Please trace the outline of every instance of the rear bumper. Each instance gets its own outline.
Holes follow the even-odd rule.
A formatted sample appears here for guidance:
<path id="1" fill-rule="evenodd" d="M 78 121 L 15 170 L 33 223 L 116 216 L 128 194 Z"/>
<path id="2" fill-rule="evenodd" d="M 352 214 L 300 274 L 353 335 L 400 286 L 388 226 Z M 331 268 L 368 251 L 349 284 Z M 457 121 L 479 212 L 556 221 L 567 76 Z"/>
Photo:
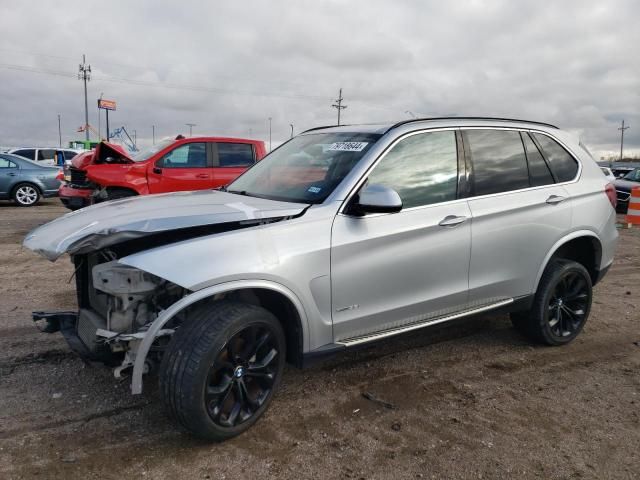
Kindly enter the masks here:
<path id="1" fill-rule="evenodd" d="M 66 183 L 61 185 L 57 193 L 64 206 L 71 209 L 77 209 L 93 204 L 92 198 L 93 190 L 86 188 L 75 188 Z"/>

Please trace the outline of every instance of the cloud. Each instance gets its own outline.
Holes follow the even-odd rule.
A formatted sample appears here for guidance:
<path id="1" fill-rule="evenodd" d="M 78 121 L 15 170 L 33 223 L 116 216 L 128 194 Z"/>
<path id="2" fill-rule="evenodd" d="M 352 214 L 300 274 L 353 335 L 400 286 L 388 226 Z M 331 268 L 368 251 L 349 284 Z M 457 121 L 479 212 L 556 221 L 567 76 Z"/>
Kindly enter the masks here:
<path id="1" fill-rule="evenodd" d="M 296 131 L 335 122 L 336 111 L 330 107 L 341 86 L 348 108 L 342 112 L 344 122 L 374 122 L 408 118 L 407 111 L 427 115 L 459 114 L 519 117 L 555 123 L 579 134 L 595 152 L 615 151 L 619 144 L 619 123 L 623 118 L 632 127 L 624 133 L 627 149 L 640 151 L 640 57 L 636 52 L 640 34 L 634 22 L 640 15 L 640 3 L 630 0 L 541 2 L 535 1 L 389 1 L 204 2 L 128 2 L 119 0 L 87 7 L 85 2 L 70 0 L 60 4 L 23 0 L 7 0 L 0 5 L 3 28 L 0 34 L 0 101 L 0 145 L 57 144 L 57 114 L 61 114 L 64 141 L 83 136 L 74 131 L 85 121 L 82 83 L 75 77 L 83 52 L 92 66 L 93 78 L 89 83 L 90 124 L 98 126 L 96 100 L 100 94 L 118 101 L 118 110 L 110 115 L 111 125 L 135 130 L 142 144 L 151 142 L 151 126 L 156 125 L 156 138 L 187 131 L 186 123 L 197 123 L 193 133 L 247 136 L 268 139 L 268 117 L 272 117 L 273 143 L 289 138 L 291 122 Z"/>

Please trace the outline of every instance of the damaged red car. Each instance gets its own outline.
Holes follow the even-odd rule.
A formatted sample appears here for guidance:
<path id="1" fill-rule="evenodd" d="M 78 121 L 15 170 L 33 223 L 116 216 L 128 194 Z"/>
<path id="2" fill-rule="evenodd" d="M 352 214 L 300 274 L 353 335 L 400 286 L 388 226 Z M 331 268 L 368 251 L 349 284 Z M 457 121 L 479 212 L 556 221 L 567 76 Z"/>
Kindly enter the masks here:
<path id="1" fill-rule="evenodd" d="M 76 156 L 66 171 L 64 181 L 59 190 L 59 198 L 68 209 L 75 210 L 98 202 L 132 196 L 179 191 L 201 190 L 221 187 L 231 182 L 249 167 L 264 157 L 266 153 L 264 141 L 246 139 L 215 137 L 195 137 L 187 138 L 179 136 L 174 139 L 167 139 L 147 149 L 131 154 L 118 145 L 105 142 L 100 143 L 95 150 Z"/>

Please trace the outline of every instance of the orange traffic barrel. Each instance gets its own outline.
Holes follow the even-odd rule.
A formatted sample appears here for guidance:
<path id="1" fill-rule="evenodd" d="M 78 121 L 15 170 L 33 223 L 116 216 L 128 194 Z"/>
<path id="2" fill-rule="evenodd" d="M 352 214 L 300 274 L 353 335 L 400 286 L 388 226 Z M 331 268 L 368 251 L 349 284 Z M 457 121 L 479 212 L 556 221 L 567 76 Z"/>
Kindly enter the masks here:
<path id="1" fill-rule="evenodd" d="M 630 194 L 627 214 L 626 217 L 626 222 L 630 229 L 632 224 L 640 225 L 640 187 L 633 187 Z"/>

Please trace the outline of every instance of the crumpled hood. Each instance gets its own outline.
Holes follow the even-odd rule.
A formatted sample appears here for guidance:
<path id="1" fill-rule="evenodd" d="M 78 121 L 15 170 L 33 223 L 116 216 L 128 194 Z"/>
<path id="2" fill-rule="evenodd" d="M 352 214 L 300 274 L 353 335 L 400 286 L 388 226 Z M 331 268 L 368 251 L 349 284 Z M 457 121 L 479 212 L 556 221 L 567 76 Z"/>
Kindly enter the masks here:
<path id="1" fill-rule="evenodd" d="M 276 201 L 232 194 L 220 191 L 207 190 L 203 191 L 183 192 L 135 197 L 102 203 L 72 212 L 35 229 L 26 236 L 22 245 L 52 261 L 66 252 L 71 254 L 88 252 L 129 240 L 139 238 L 159 232 L 233 222 L 289 217 L 301 214 L 308 205 L 302 204 Z"/>

